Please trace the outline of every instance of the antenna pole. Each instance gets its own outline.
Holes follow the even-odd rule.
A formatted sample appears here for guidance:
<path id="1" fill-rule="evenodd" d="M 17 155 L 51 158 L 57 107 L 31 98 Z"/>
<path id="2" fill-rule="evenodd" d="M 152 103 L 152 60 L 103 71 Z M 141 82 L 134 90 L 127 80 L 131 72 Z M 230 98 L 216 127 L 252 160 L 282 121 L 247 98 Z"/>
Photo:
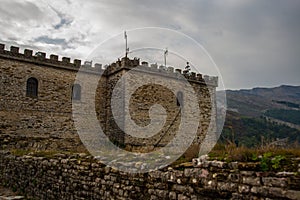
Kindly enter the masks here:
<path id="1" fill-rule="evenodd" d="M 167 47 L 164 53 L 164 63 L 166 68 L 167 66 L 166 61 L 167 63 L 166 58 L 168 54 L 168 50 Z"/>
<path id="2" fill-rule="evenodd" d="M 125 43 L 125 56 L 127 59 L 128 51 L 129 50 L 128 47 L 127 35 L 126 31 L 124 31 Z"/>

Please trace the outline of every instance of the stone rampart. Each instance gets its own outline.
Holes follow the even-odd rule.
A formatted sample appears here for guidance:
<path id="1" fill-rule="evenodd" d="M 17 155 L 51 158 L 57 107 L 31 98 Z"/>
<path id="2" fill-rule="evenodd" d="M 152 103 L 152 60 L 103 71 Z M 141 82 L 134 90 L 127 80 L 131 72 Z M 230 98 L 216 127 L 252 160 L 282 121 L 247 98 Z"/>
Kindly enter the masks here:
<path id="1" fill-rule="evenodd" d="M 299 160 L 293 160 L 296 171 L 288 172 L 262 172 L 259 168 L 259 163 L 241 163 L 235 162 L 227 163 L 219 161 L 209 161 L 205 160 L 197 163 L 193 166 L 187 167 L 180 167 L 177 169 L 170 168 L 143 174 L 131 174 L 120 172 L 103 165 L 98 161 L 89 156 L 83 154 L 69 155 L 57 154 L 50 158 L 30 156 L 17 156 L 4 152 L 0 152 L 0 179 L 2 184 L 18 191 L 30 198 L 37 199 L 146 199 L 178 199 L 182 200 L 187 199 L 250 199 L 300 199 L 300 189 Z"/>

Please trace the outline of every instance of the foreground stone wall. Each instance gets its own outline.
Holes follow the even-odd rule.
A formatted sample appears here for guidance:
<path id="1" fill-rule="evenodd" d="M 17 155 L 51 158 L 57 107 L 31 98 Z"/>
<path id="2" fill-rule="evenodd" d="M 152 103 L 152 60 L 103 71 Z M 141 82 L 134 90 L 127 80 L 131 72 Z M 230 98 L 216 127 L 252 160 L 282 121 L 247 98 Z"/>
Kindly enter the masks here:
<path id="1" fill-rule="evenodd" d="M 129 174 L 118 171 L 105 166 L 98 161 L 93 160 L 92 158 L 83 154 L 78 154 L 70 156 L 64 155 L 55 155 L 50 158 L 26 156 L 15 156 L 5 152 L 0 152 L 0 177 L 1 183 L 22 193 L 28 197 L 35 199 L 182 199 L 289 199 L 300 199 L 300 176 L 293 172 L 259 172 L 257 163 L 227 163 L 216 161 L 204 161 L 199 164 L 194 166 L 176 169 L 169 168 L 164 170 L 156 171 L 145 174 Z M 292 162 L 298 167 L 299 172 L 299 159 Z"/>

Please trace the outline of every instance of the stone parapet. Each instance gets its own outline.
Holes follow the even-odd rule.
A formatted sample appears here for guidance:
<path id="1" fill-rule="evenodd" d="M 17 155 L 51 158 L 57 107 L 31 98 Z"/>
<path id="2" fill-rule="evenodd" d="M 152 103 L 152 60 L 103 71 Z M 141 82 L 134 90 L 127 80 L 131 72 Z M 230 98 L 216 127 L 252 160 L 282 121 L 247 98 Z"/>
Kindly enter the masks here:
<path id="1" fill-rule="evenodd" d="M 0 44 L 0 58 L 4 58 L 8 59 L 15 60 L 32 63 L 45 66 L 52 67 L 61 68 L 69 70 L 78 71 L 81 65 L 81 60 L 77 59 L 74 59 L 71 63 L 71 59 L 67 57 L 63 57 L 60 61 L 58 55 L 55 55 L 51 54 L 48 59 L 45 52 L 41 52 L 39 51 L 34 54 L 33 55 L 33 50 L 27 49 L 25 49 L 23 53 L 20 53 L 20 49 L 19 47 L 11 46 L 9 50 L 5 50 L 5 46 L 4 44 Z M 97 63 L 93 66 L 89 66 L 87 69 L 85 65 L 85 70 L 92 71 L 96 71 L 103 70 L 98 68 L 99 64 Z"/>
<path id="2" fill-rule="evenodd" d="M 39 51 L 33 54 L 34 51 L 30 49 L 25 49 L 23 53 L 20 53 L 20 47 L 11 46 L 9 50 L 5 50 L 5 44 L 0 44 L 0 58 L 4 58 L 33 63 L 46 66 L 62 68 L 70 70 L 78 71 L 81 66 L 83 67 L 83 70 L 87 70 L 99 72 L 104 69 L 101 64 L 97 63 L 89 65 L 81 64 L 81 59 L 74 59 L 72 63 L 70 57 L 63 57 L 59 61 L 59 55 L 51 54 L 48 59 L 46 53 Z M 149 66 L 147 62 L 143 61 L 140 65 L 140 59 L 136 58 L 132 59 L 125 57 L 113 63 L 108 66 L 104 75 L 110 75 L 124 69 L 130 70 L 137 66 L 142 66 L 148 71 L 159 74 L 163 70 L 168 72 L 168 76 L 171 76 L 175 78 L 181 75 L 185 77 L 188 80 L 194 82 L 198 82 L 216 87 L 218 86 L 218 77 L 209 76 L 200 74 L 196 74 L 195 72 L 186 73 L 180 69 L 175 69 L 175 72 L 173 67 L 157 66 L 156 64 L 152 64 Z"/>
<path id="3" fill-rule="evenodd" d="M 175 71 L 173 67 L 158 66 L 157 64 L 153 64 L 149 65 L 148 62 L 143 61 L 140 65 L 140 59 L 136 58 L 132 59 L 124 57 L 116 62 L 111 64 L 107 67 L 106 74 L 106 75 L 110 75 L 118 72 L 125 69 L 126 70 L 130 70 L 134 68 L 139 66 L 139 70 L 142 72 L 151 73 L 153 73 L 157 75 L 166 76 L 173 78 L 183 77 L 187 79 L 188 81 L 197 83 L 204 84 L 214 87 L 218 87 L 218 77 L 211 76 L 199 74 L 197 74 L 194 72 L 188 72 L 190 73 L 185 72 L 180 69 L 175 69 Z"/>
<path id="4" fill-rule="evenodd" d="M 241 163 L 235 162 L 227 163 L 219 161 L 201 161 L 202 165 L 197 162 L 195 166 L 175 168 L 168 167 L 164 169 L 143 174 L 130 174 L 118 171 L 104 165 L 100 162 L 85 154 L 74 154 L 70 155 L 60 154 L 53 155 L 52 157 L 38 157 L 30 155 L 20 156 L 16 156 L 6 152 L 0 152 L 0 175 L 1 183 L 11 188 L 14 188 L 25 195 L 29 198 L 38 199 L 152 199 L 264 199 L 278 199 L 295 200 L 300 199 L 300 175 L 296 172 L 263 172 L 258 169 L 258 163 Z"/>

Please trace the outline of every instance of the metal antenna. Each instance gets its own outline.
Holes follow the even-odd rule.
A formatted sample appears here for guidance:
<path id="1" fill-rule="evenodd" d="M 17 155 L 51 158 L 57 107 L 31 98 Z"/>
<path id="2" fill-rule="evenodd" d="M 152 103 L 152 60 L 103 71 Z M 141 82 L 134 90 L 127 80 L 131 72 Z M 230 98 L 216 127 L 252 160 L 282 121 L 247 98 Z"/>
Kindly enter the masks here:
<path id="1" fill-rule="evenodd" d="M 127 59 L 127 57 L 129 50 L 128 46 L 127 35 L 126 31 L 124 31 L 124 36 L 126 44 L 124 45 L 126 45 L 125 48 L 125 56 Z"/>
<path id="2" fill-rule="evenodd" d="M 167 63 L 166 58 L 168 54 L 168 49 L 166 47 L 166 50 L 164 52 L 164 59 L 165 67 L 167 67 L 166 61 Z"/>

